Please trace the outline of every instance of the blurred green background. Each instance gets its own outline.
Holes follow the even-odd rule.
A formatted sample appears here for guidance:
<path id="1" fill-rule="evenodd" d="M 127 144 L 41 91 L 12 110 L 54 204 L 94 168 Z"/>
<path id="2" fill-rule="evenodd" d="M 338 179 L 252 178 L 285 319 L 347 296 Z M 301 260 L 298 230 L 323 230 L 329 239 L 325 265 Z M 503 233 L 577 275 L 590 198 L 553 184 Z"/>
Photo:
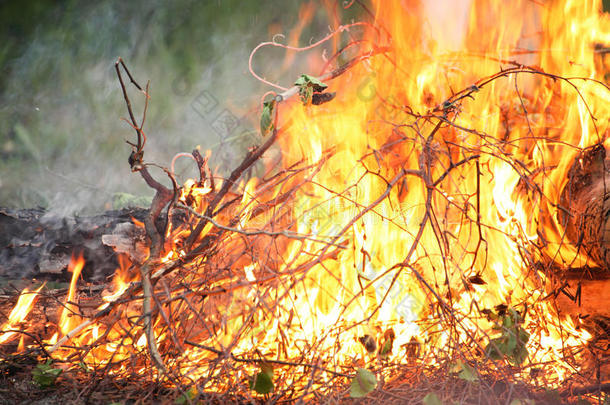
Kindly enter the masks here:
<path id="1" fill-rule="evenodd" d="M 79 212 L 95 212 L 134 202 L 133 196 L 143 197 L 134 201 L 144 205 L 152 193 L 137 174 L 131 174 L 127 160 L 131 149 L 124 141 L 134 139 L 134 132 L 121 118 L 127 114 L 114 69 L 114 62 L 121 55 L 140 84 L 151 81 L 151 97 L 145 130 L 148 137 L 145 160 L 167 166 L 177 152 L 189 152 L 196 146 L 214 151 L 211 163 L 224 175 L 257 139 L 249 130 L 256 129 L 256 107 L 261 95 L 268 90 L 249 74 L 247 67 L 249 53 L 258 43 L 269 40 L 276 34 L 290 35 L 303 19 L 303 3 L 311 4 L 312 21 L 305 25 L 300 37 L 301 45 L 320 38 L 329 30 L 328 12 L 320 3 L 293 0 L 251 1 L 226 0 L 212 1 L 132 1 L 104 0 L 93 2 L 62 0 L 31 0 L 24 2 L 0 1 L 0 207 L 43 207 L 63 215 Z M 283 66 L 284 51 L 270 50 L 260 54 L 256 61 L 256 70 L 271 79 L 288 85 L 308 67 L 305 59 L 295 61 L 290 69 Z M 194 174 L 188 159 L 181 159 L 178 168 L 185 178 Z M 141 111 L 143 97 L 130 87 L 136 115 Z M 340 1 L 326 1 L 339 13 L 343 13 Z M 355 6 L 342 19 L 357 18 Z"/>
<path id="2" fill-rule="evenodd" d="M 168 166 L 175 153 L 191 151 L 197 145 L 213 151 L 211 166 L 217 167 L 220 175 L 226 174 L 244 154 L 247 148 L 257 142 L 257 103 L 269 88 L 257 82 L 247 70 L 249 52 L 260 42 L 270 40 L 276 34 L 294 35 L 296 27 L 303 26 L 298 42 L 303 45 L 324 36 L 334 24 L 329 19 L 328 7 L 343 22 L 362 19 L 358 5 L 343 11 L 343 0 L 224 0 L 204 1 L 182 0 L 135 0 L 131 1 L 105 0 L 90 2 L 71 0 L 0 0 L 0 207 L 44 207 L 55 213 L 67 215 L 77 212 L 96 212 L 131 204 L 146 205 L 152 194 L 138 175 L 131 173 L 127 161 L 131 149 L 124 140 L 133 140 L 134 132 L 119 118 L 128 116 L 113 67 L 117 57 L 122 56 L 139 82 L 151 81 L 151 101 L 145 129 L 148 139 L 145 160 Z M 306 54 L 285 66 L 283 50 L 263 51 L 256 59 L 256 71 L 287 86 L 301 73 L 310 73 Z M 191 161 L 182 158 L 177 167 L 182 179 L 195 175 Z M 138 117 L 142 106 L 142 96 L 129 87 Z M 306 5 L 310 5 L 311 21 L 304 17 Z M 605 10 L 610 9 L 610 0 L 604 0 Z M 158 170 L 154 176 L 164 178 Z M 323 49 L 316 49 L 318 58 Z"/>

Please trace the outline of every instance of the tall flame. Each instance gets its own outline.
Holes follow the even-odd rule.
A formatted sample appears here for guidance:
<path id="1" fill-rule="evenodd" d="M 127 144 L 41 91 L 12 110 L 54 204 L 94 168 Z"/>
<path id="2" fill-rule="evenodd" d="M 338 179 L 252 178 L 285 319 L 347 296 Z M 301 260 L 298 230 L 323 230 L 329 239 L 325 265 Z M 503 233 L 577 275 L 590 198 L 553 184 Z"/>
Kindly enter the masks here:
<path id="1" fill-rule="evenodd" d="M 80 319 L 78 305 L 74 302 L 77 295 L 76 287 L 85 262 L 82 252 L 79 256 L 72 256 L 68 266 L 68 272 L 72 273 L 70 285 L 67 298 L 61 313 L 59 323 L 61 333 L 66 334 L 78 325 Z"/>

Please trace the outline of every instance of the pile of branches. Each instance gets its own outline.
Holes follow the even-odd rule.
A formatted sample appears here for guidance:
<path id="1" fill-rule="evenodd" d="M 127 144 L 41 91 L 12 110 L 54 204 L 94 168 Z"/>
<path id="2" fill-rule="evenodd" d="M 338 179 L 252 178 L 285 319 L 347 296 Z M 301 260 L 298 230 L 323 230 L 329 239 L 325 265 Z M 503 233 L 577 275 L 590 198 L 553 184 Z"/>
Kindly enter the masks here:
<path id="1" fill-rule="evenodd" d="M 112 384 L 140 384 L 132 395 L 172 395 L 185 403 L 205 400 L 210 402 L 303 401 L 342 401 L 365 394 L 380 402 L 418 402 L 434 391 L 442 398 L 492 402 L 514 398 L 558 399 L 532 387 L 541 386 L 537 376 L 544 363 L 526 370 L 520 367 L 527 333 L 521 325 L 525 314 L 507 306 L 495 308 L 493 315 L 478 307 L 474 316 L 511 320 L 517 340 L 512 352 L 500 351 L 501 341 L 489 335 L 487 348 L 465 327 L 470 316 L 453 308 L 452 299 L 460 292 L 445 279 L 429 280 L 412 261 L 427 228 L 438 237 L 439 249 L 451 261 L 450 248 L 454 243 L 446 224 L 439 216 L 438 201 L 446 183 L 459 181 L 462 170 L 475 170 L 480 180 L 482 171 L 481 156 L 492 154 L 508 163 L 520 177 L 520 186 L 533 202 L 546 198 L 532 170 L 514 157 L 507 145 L 480 130 L 458 126 L 454 120 L 464 102 L 495 81 L 518 75 L 534 75 L 554 81 L 574 81 L 517 63 L 460 91 L 422 115 L 403 106 L 385 105 L 410 118 L 409 124 L 391 123 L 393 138 L 353 164 L 365 166 L 366 174 L 382 177 L 387 189 L 368 206 L 361 206 L 344 226 L 329 236 L 298 233 L 296 229 L 303 217 L 294 217 L 293 206 L 301 189 L 320 186 L 314 179 L 334 153 L 332 149 L 324 151 L 322 159 L 313 163 L 304 160 L 286 168 L 272 168 L 255 189 L 240 186 L 246 174 L 291 126 L 290 120 L 279 127 L 279 106 L 293 95 L 303 95 L 297 86 L 273 97 L 261 144 L 253 148 L 227 178 L 218 181 L 209 169 L 207 160 L 195 149 L 191 155 L 199 171 L 198 188 L 209 190 L 199 199 L 193 187 L 180 186 L 171 170 L 162 168 L 172 185 L 168 188 L 152 176 L 143 155 L 147 138 L 143 130 L 149 98 L 149 83 L 141 87 L 119 58 L 116 69 L 129 115 L 128 122 L 137 134 L 128 163 L 156 193 L 144 225 L 149 252 L 143 263 L 131 256 L 129 271 L 133 281 L 100 310 L 87 309 L 75 303 L 63 303 L 82 321 L 52 346 L 30 331 L 22 331 L 34 344 L 19 356 L 6 356 L 1 367 L 6 370 L 33 353 L 61 364 L 82 364 L 79 397 L 89 399 Z M 360 325 L 373 319 L 400 276 L 408 271 L 429 298 L 427 315 L 417 322 L 422 330 L 447 335 L 447 345 L 427 353 L 424 341 L 413 340 L 402 348 L 402 361 L 390 361 L 385 346 L 394 342 L 391 329 L 381 331 L 380 336 L 354 336 L 372 357 L 368 360 L 357 359 L 351 364 L 340 363 L 325 348 L 344 333 L 354 334 L 355 325 L 336 324 L 327 330 L 311 331 L 309 342 L 291 342 L 288 331 L 299 327 L 299 308 L 290 308 L 288 296 L 295 286 L 305 283 L 309 271 L 337 258 L 349 246 L 351 228 L 399 189 L 405 188 L 410 177 L 423 184 L 426 204 L 418 229 L 401 263 L 389 264 L 384 274 L 390 276 L 391 284 L 378 307 L 363 315 Z M 488 254 L 485 233 L 495 225 L 482 222 L 479 179 L 475 195 L 445 200 L 446 208 L 462 214 L 476 238 L 471 268 L 463 268 L 465 290 L 486 283 L 473 267 L 477 257 Z M 518 242 L 525 266 L 552 274 L 557 266 L 545 260 L 544 245 L 532 245 L 524 234 Z M 397 163 L 391 172 L 366 166 L 372 161 L 387 159 L 407 144 L 419 151 L 417 168 Z M 273 352 L 256 346 L 255 329 L 271 325 L 278 312 L 291 315 L 276 319 L 277 341 Z M 387 50 L 377 48 L 320 77 L 320 82 L 336 78 L 360 62 Z M 123 75 L 146 98 L 141 119 L 136 119 Z M 478 138 L 481 144 L 475 149 L 451 141 L 448 132 L 460 130 Z M 607 387 L 599 381 L 592 386 L 556 392 L 564 398 L 604 391 Z M 71 346 L 71 341 L 96 324 L 102 325 L 101 331 L 86 346 Z M 578 369 L 585 349 L 564 352 L 564 361 Z M 360 291 L 353 291 L 353 296 L 365 295 L 376 280 L 362 279 Z M 314 83 L 313 93 L 304 98 L 331 101 Z M 356 184 L 347 184 L 339 196 L 347 199 Z M 373 370 L 378 376 L 372 385 L 362 369 Z M 566 287 L 560 285 L 541 299 L 560 294 Z M 536 275 L 529 275 L 532 285 L 548 290 L 547 283 L 531 281 Z M 578 381 L 589 381 L 593 374 L 581 374 Z M 103 358 L 96 367 L 91 356 Z M 527 111 L 523 108 L 521 120 L 527 122 Z M 114 342 L 115 350 L 109 352 L 107 343 Z M 495 361 L 504 355 L 514 361 Z M 178 253 L 167 258 L 168 248 Z M 439 162 L 447 163 L 439 172 Z M 290 245 L 290 258 L 284 255 Z"/>

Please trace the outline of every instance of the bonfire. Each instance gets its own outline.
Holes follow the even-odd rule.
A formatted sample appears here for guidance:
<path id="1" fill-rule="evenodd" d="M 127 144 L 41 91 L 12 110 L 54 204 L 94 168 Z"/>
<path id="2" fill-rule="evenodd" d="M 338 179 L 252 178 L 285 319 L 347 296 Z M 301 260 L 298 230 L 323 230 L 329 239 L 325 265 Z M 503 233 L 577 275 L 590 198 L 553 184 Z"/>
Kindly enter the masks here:
<path id="1" fill-rule="evenodd" d="M 118 249 L 121 259 L 111 283 L 93 290 L 78 278 L 86 259 L 76 253 L 70 263 L 72 283 L 61 297 L 42 289 L 24 290 L 10 302 L 15 307 L 3 321 L 0 336 L 3 379 L 23 378 L 25 368 L 40 387 L 77 387 L 78 400 L 95 402 L 103 397 L 140 402 L 159 400 L 181 403 L 336 403 L 362 400 L 366 403 L 512 403 L 600 401 L 608 398 L 610 370 L 607 364 L 607 275 L 610 270 L 610 195 L 604 179 L 610 179 L 606 156 L 610 134 L 610 90 L 608 86 L 610 19 L 601 12 L 601 1 L 559 2 L 514 1 L 508 4 L 473 0 L 463 20 L 415 2 L 374 0 L 370 7 L 354 0 L 343 7 L 362 7 L 364 21 L 335 26 L 329 34 L 303 48 L 285 45 L 280 38 L 260 44 L 250 55 L 250 73 L 270 87 L 259 105 L 259 137 L 241 163 L 225 176 L 215 172 L 213 153 L 180 153 L 177 158 L 190 158 L 200 175 L 180 185 L 170 165 L 162 179 L 153 177 L 145 153 L 145 108 L 156 101 L 151 83 L 144 85 L 121 58 L 115 68 L 133 132 L 129 165 L 157 192 L 144 221 L 132 220 L 132 231 L 144 242 Z M 256 69 L 257 58 L 269 47 L 317 55 L 321 63 L 303 67 L 305 73 L 290 83 L 277 83 Z M 41 323 L 35 308 L 54 305 L 53 316 Z M 249 176 L 255 164 L 262 168 L 260 177 Z"/>

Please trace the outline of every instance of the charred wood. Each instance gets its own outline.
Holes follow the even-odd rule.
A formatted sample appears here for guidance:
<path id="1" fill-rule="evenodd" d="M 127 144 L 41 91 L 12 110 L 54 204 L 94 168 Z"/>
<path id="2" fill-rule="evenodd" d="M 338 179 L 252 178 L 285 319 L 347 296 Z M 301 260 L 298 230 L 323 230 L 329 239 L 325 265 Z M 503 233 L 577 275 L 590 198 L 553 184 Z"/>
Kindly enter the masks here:
<path id="1" fill-rule="evenodd" d="M 71 255 L 83 253 L 86 263 L 83 273 L 83 278 L 88 281 L 101 281 L 112 275 L 118 266 L 117 253 L 126 253 L 132 261 L 140 261 L 147 251 L 147 244 L 143 228 L 134 225 L 133 218 L 142 223 L 148 214 L 148 209 L 132 208 L 107 212 L 92 216 L 57 217 L 40 209 L 27 209 L 21 210 L 0 208 L 0 277 L 5 279 L 36 278 L 61 281 L 69 280 L 71 275 L 66 271 Z"/>

